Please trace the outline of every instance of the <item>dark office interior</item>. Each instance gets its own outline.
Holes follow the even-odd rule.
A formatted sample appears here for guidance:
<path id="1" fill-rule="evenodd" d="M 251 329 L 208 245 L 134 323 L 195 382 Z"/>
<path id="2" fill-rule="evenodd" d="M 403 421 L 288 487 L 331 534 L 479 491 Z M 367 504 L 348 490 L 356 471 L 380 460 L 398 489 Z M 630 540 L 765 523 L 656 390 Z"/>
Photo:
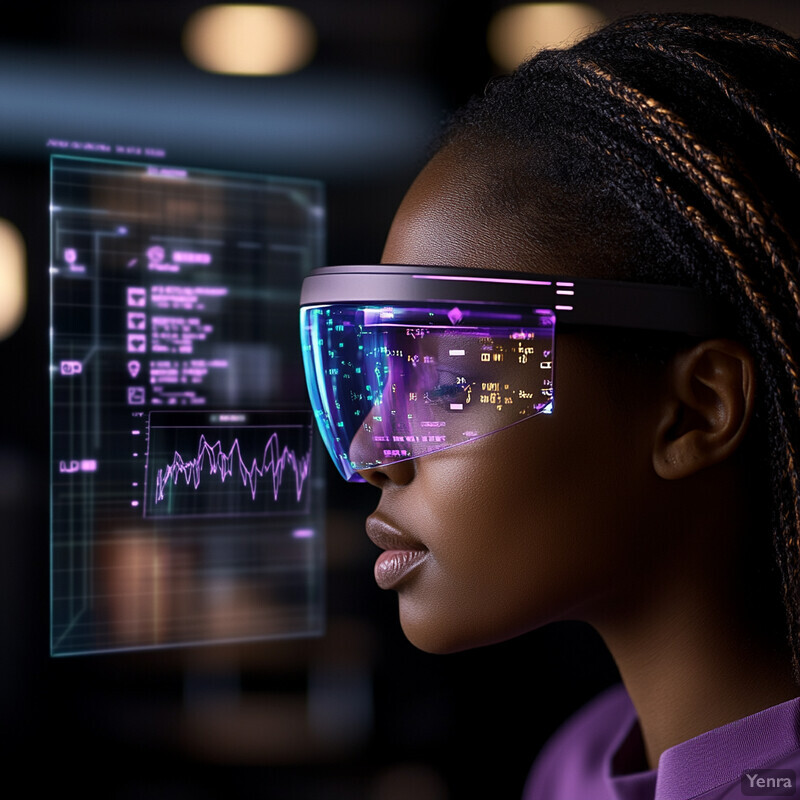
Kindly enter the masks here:
<path id="1" fill-rule="evenodd" d="M 50 560 L 48 490 L 50 463 L 48 364 L 48 199 L 49 139 L 162 148 L 167 163 L 323 180 L 327 205 L 326 258 L 328 264 L 377 263 L 394 211 L 426 157 L 428 145 L 449 113 L 503 70 L 487 49 L 487 29 L 494 15 L 509 3 L 441 0 L 299 0 L 290 4 L 312 21 L 317 37 L 309 63 L 286 76 L 238 76 L 208 73 L 190 61 L 182 43 L 182 30 L 201 3 L 170 0 L 77 0 L 54 5 L 33 1 L 20 5 L 0 29 L 0 215 L 19 229 L 25 246 L 26 301 L 21 322 L 0 341 L 3 386 L 0 449 L 0 585 L 2 589 L 0 676 L 4 763 L 24 787 L 44 782 L 87 798 L 265 798 L 397 800 L 453 800 L 470 797 L 519 797 L 533 757 L 562 720 L 618 677 L 613 663 L 593 631 L 577 623 L 558 624 L 491 647 L 445 656 L 423 654 L 406 641 L 398 623 L 396 595 L 378 590 L 371 575 L 376 549 L 364 535 L 364 519 L 377 503 L 377 489 L 344 482 L 327 463 L 325 629 L 323 636 L 53 657 L 49 648 Z M 592 6 L 607 19 L 642 10 L 701 10 L 749 16 L 799 34 L 800 10 L 794 0 L 708 0 L 691 4 L 650 0 L 596 0 Z"/>

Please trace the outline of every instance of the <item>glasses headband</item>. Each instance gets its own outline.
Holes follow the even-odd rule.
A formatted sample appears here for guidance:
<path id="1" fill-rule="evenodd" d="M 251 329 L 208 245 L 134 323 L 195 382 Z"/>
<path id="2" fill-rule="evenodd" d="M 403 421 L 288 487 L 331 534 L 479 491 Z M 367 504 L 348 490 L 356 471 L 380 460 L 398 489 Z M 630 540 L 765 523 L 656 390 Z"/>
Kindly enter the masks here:
<path id="1" fill-rule="evenodd" d="M 305 279 L 301 295 L 300 325 L 302 350 L 310 399 L 322 438 L 341 474 L 349 481 L 361 480 L 358 472 L 440 451 L 502 430 L 531 417 L 554 413 L 555 327 L 600 326 L 705 336 L 719 331 L 720 320 L 712 305 L 696 290 L 678 287 L 443 267 L 380 265 L 318 268 Z"/>
<path id="2" fill-rule="evenodd" d="M 718 334 L 722 323 L 718 309 L 696 289 L 666 285 L 521 273 L 498 270 L 483 270 L 452 267 L 392 265 L 359 265 L 317 268 L 303 282 L 300 306 L 343 303 L 356 304 L 439 302 L 473 302 L 489 304 L 523 304 L 555 311 L 559 325 L 579 325 L 613 327 L 682 333 L 700 337 Z"/>

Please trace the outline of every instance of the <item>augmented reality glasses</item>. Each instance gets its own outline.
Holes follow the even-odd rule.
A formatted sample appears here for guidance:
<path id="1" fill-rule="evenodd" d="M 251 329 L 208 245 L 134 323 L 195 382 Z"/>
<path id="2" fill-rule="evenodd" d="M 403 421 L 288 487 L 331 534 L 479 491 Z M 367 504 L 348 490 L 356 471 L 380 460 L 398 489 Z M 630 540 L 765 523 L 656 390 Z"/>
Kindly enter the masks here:
<path id="1" fill-rule="evenodd" d="M 325 267 L 315 270 L 304 281 L 301 296 L 300 323 L 303 359 L 310 398 L 321 436 L 341 475 L 350 482 L 363 480 L 358 472 L 421 456 L 469 442 L 538 415 L 552 413 L 554 406 L 555 327 L 598 326 L 681 333 L 698 336 L 712 335 L 719 323 L 714 308 L 697 290 L 681 287 L 448 267 L 377 265 Z"/>

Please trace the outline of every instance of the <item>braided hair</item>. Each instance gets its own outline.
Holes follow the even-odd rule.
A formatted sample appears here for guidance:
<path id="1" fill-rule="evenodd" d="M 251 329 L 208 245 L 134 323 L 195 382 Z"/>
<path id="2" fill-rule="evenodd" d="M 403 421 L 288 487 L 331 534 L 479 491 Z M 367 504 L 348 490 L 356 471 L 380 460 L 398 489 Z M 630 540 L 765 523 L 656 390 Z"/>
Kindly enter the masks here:
<path id="1" fill-rule="evenodd" d="M 748 346 L 757 364 L 759 388 L 753 435 L 759 437 L 757 467 L 772 510 L 771 525 L 795 678 L 800 681 L 800 240 L 800 47 L 796 39 L 769 27 L 742 19 L 695 14 L 645 14 L 621 19 L 566 50 L 545 50 L 521 65 L 513 74 L 495 79 L 451 119 L 436 147 L 467 143 L 483 162 L 497 161 L 498 148 L 507 154 L 505 170 L 499 168 L 494 202 L 523 214 L 535 190 L 549 186 L 550 220 L 581 220 L 575 235 L 596 243 L 613 264 L 609 277 L 696 286 L 727 304 L 737 338 Z"/>

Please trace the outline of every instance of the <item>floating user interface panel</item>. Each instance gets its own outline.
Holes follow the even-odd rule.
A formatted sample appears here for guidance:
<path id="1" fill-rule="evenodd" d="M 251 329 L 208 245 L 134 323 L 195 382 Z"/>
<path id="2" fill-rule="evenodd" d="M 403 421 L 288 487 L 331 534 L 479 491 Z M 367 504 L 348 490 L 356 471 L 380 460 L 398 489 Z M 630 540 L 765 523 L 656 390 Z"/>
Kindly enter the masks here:
<path id="1" fill-rule="evenodd" d="M 319 634 L 323 624 L 323 461 L 307 400 L 297 329 L 298 292 L 304 275 L 324 260 L 324 203 L 322 186 L 314 181 L 53 156 L 51 172 L 51 653 L 59 655 Z"/>

